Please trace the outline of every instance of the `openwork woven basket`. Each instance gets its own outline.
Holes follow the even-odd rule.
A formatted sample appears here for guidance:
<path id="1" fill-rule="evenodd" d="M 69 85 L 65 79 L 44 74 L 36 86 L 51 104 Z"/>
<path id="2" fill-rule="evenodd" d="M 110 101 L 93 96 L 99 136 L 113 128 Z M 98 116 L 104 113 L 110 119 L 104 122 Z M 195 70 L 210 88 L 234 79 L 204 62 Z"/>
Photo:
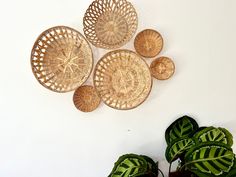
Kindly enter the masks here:
<path id="1" fill-rule="evenodd" d="M 45 87 L 53 91 L 58 92 L 66 92 L 74 90 L 85 82 L 89 76 L 91 72 L 93 65 L 93 56 L 92 51 L 89 44 L 83 36 L 77 31 L 71 28 L 63 26 L 56 26 L 45 31 L 39 36 L 34 45 L 31 54 L 31 62 L 32 70 L 37 80 Z"/>
<path id="2" fill-rule="evenodd" d="M 118 48 L 127 43 L 131 39 L 137 28 L 138 23 L 137 14 L 134 8 L 131 3 L 125 0 L 95 0 L 89 7 L 84 15 L 84 19 L 83 23 L 84 27 L 84 33 L 86 37 L 94 46 L 107 49 L 111 49 Z"/>
<path id="3" fill-rule="evenodd" d="M 144 60 L 140 56 L 133 52 L 128 50 L 117 50 L 108 53 L 101 58 L 98 62 L 95 68 L 94 75 L 94 85 L 99 95 L 102 99 L 104 103 L 113 108 L 118 109 L 124 110 L 131 109 L 136 107 L 145 101 L 149 94 L 152 86 L 152 79 L 150 71 L 148 66 Z"/>
<path id="4" fill-rule="evenodd" d="M 138 53 L 144 57 L 150 58 L 154 57 L 160 53 L 163 47 L 163 39 L 160 33 L 154 30 L 150 29 L 147 29 L 142 31 L 135 37 L 134 46 L 137 52 Z"/>

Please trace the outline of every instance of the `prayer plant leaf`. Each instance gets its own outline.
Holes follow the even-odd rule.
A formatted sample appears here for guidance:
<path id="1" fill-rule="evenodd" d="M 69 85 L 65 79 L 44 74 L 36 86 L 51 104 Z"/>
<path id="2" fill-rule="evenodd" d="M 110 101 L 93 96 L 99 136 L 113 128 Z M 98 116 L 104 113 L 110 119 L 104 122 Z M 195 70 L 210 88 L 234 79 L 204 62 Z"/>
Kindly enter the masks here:
<path id="1" fill-rule="evenodd" d="M 187 136 L 191 137 L 196 131 L 199 127 L 196 121 L 192 118 L 188 116 L 183 116 L 172 123 L 167 129 L 165 133 L 165 137 L 167 144 L 170 144 L 172 142 L 176 139 L 178 139 Z"/>
<path id="2" fill-rule="evenodd" d="M 231 170 L 234 165 L 235 161 L 235 156 L 231 148 L 230 148 L 226 145 L 222 143 L 216 142 L 209 142 L 205 143 L 202 143 L 193 147 L 186 153 L 185 158 L 185 164 L 184 166 L 191 171 L 196 171 L 196 170 L 206 175 L 219 176 L 224 175 L 225 177 L 227 173 Z"/>
<path id="3" fill-rule="evenodd" d="M 193 138 L 189 138 L 187 137 L 185 138 L 180 138 L 174 141 L 169 145 L 168 146 L 166 150 L 166 153 L 165 153 L 167 161 L 170 163 L 174 161 L 178 158 L 189 149 L 194 145 L 195 145 L 195 142 L 191 139 Z"/>

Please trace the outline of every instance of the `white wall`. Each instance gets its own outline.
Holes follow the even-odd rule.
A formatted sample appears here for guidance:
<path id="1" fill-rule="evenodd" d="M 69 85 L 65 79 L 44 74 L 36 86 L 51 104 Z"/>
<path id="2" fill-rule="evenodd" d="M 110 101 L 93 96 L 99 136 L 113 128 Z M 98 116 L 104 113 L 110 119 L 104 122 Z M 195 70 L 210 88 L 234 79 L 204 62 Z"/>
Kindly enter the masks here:
<path id="1" fill-rule="evenodd" d="M 164 132 L 167 126 L 175 119 L 184 114 L 188 114 L 196 118 L 200 125 L 210 125 L 227 127 L 236 137 L 236 110 L 235 106 L 236 98 L 236 43 L 236 0 L 132 0 L 139 16 L 139 31 L 146 28 L 153 28 L 161 32 L 165 41 L 165 45 L 161 55 L 172 57 L 176 65 L 176 74 L 168 81 L 155 81 L 152 91 L 146 102 L 136 109 L 129 111 L 116 111 L 102 104 L 95 112 L 86 114 L 75 110 L 72 100 L 73 93 L 60 94 L 49 91 L 40 85 L 33 76 L 30 65 L 30 54 L 32 46 L 37 36 L 46 29 L 55 25 L 67 25 L 77 29 L 82 32 L 82 21 L 84 13 L 91 0 L 22 0 L 2 1 L 0 8 L 0 58 L 1 64 L 0 75 L 1 79 L 0 94 L 0 177 L 106 177 L 119 155 L 130 152 L 148 155 L 161 162 L 161 169 L 166 172 L 168 167 L 164 157 L 165 147 Z M 95 50 L 95 62 L 103 55 L 104 50 Z M 133 38 L 130 43 L 123 48 L 133 49 Z"/>

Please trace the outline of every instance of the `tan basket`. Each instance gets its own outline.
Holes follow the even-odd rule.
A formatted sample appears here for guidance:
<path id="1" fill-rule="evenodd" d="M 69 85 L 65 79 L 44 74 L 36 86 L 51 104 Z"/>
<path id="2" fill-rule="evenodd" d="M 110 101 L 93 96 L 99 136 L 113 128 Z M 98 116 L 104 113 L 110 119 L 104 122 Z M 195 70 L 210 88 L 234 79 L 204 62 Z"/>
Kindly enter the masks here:
<path id="1" fill-rule="evenodd" d="M 170 58 L 166 57 L 162 57 L 155 59 L 151 64 L 150 69 L 153 76 L 154 77 L 159 80 L 164 80 L 168 79 L 173 75 L 175 71 L 175 67 L 174 63 Z"/>
<path id="2" fill-rule="evenodd" d="M 138 53 L 144 57 L 150 58 L 154 57 L 160 53 L 163 47 L 163 39 L 160 33 L 154 30 L 150 29 L 148 29 L 141 31 L 136 37 L 134 42 L 134 46 L 137 52 Z"/>
<path id="3" fill-rule="evenodd" d="M 80 87 L 75 91 L 73 98 L 74 103 L 76 108 L 84 112 L 90 112 L 96 109 L 99 105 L 101 101 L 100 97 L 97 95 L 96 91 L 93 86 L 88 85 L 84 85 Z"/>
<path id="4" fill-rule="evenodd" d="M 112 49 L 121 47 L 125 44 L 131 39 L 137 28 L 138 23 L 137 14 L 134 8 L 131 3 L 125 0 L 95 0 L 89 7 L 85 13 L 83 22 L 84 28 L 84 33 L 86 37 L 94 46 L 107 49 Z"/>
<path id="5" fill-rule="evenodd" d="M 136 107 L 145 101 L 149 94 L 152 86 L 152 79 L 150 71 L 148 66 L 144 60 L 140 56 L 133 52 L 128 50 L 115 50 L 104 55 L 98 62 L 95 68 L 94 75 L 94 84 L 99 96 L 103 99 L 104 103 L 113 108 L 118 109 L 124 110 L 131 109 Z"/>
<path id="6" fill-rule="evenodd" d="M 74 90 L 85 82 L 89 76 L 91 72 L 93 65 L 93 58 L 92 51 L 89 44 L 83 36 L 77 31 L 71 28 L 64 26 L 56 26 L 45 31 L 39 36 L 34 45 L 31 54 L 31 62 L 32 70 L 37 80 L 45 87 L 53 91 L 58 92 L 66 92 Z"/>

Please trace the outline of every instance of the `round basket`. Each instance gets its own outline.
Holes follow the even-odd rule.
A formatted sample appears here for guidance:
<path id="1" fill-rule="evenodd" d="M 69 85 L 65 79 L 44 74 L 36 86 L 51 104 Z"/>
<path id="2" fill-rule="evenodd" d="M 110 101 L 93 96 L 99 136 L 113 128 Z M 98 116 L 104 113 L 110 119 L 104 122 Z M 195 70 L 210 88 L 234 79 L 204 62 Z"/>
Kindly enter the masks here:
<path id="1" fill-rule="evenodd" d="M 89 44 L 83 36 L 77 31 L 71 28 L 64 26 L 56 26 L 45 31 L 39 36 L 34 45 L 31 54 L 31 62 L 32 70 L 37 80 L 45 87 L 53 91 L 58 92 L 66 92 L 74 90 L 85 82 L 89 76 L 93 67 L 93 56 L 91 48 Z"/>
<path id="2" fill-rule="evenodd" d="M 88 85 L 84 85 L 76 89 L 76 90 L 73 97 L 74 104 L 77 109 L 82 111 L 85 112 L 90 112 L 96 109 L 99 105 L 101 101 L 100 97 L 97 95 L 96 91 L 93 86 Z"/>
<path id="3" fill-rule="evenodd" d="M 150 70 L 152 74 L 152 76 L 159 80 L 166 80 L 170 78 L 174 73 L 175 71 L 175 67 L 174 63 L 170 58 L 166 57 L 160 57 L 154 60 L 153 61 L 150 66 Z"/>
<path id="4" fill-rule="evenodd" d="M 163 39 L 160 33 L 154 30 L 150 29 L 147 29 L 142 31 L 135 37 L 134 46 L 137 52 L 138 53 L 142 56 L 145 57 L 150 58 L 154 57 L 160 53 L 163 47 Z"/>
<path id="5" fill-rule="evenodd" d="M 83 24 L 84 26 L 84 33 L 86 37 L 94 46 L 107 49 L 112 49 L 121 47 L 125 44 L 131 39 L 137 28 L 138 23 L 137 14 L 134 8 L 131 3 L 125 0 L 94 0 L 87 10 L 84 16 Z"/>
<path id="6" fill-rule="evenodd" d="M 133 52 L 128 50 L 117 50 L 108 53 L 101 58 L 98 62 L 95 68 L 94 73 L 94 85 L 99 95 L 102 99 L 104 103 L 113 108 L 122 110 L 126 110 L 131 109 L 136 107 L 145 101 L 149 94 L 152 86 L 152 79 L 150 71 L 148 66 L 144 60 L 140 56 Z"/>

